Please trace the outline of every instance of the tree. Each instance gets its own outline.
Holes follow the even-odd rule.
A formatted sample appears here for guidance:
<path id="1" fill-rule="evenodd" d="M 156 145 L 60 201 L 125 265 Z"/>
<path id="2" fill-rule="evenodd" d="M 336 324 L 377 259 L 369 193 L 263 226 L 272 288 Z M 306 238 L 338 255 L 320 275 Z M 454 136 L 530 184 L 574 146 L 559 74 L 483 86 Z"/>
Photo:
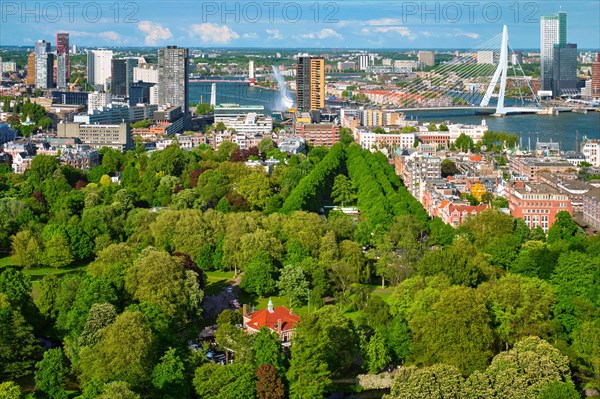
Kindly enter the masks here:
<path id="1" fill-rule="evenodd" d="M 474 143 L 472 138 L 463 133 L 455 140 L 455 146 L 459 149 L 464 152 L 466 152 L 466 151 L 474 148 Z"/>
<path id="2" fill-rule="evenodd" d="M 168 397 L 177 398 L 189 397 L 189 391 L 186 383 L 185 370 L 185 366 L 177 354 L 175 349 L 169 348 L 165 354 L 161 358 L 159 362 L 154 368 L 152 372 L 152 382 L 155 388 L 160 392 L 159 396 L 164 398 Z"/>
<path id="3" fill-rule="evenodd" d="M 300 306 L 306 302 L 310 291 L 308 279 L 300 266 L 286 265 L 281 272 L 281 274 L 277 286 L 280 291 L 280 295 L 284 295 L 288 297 L 294 306 Z"/>
<path id="4" fill-rule="evenodd" d="M 547 243 L 551 244 L 559 240 L 566 240 L 571 242 L 583 238 L 584 234 L 582 230 L 572 219 L 570 215 L 567 211 L 561 211 L 556 214 L 555 222 L 548 231 Z"/>
<path id="5" fill-rule="evenodd" d="M 131 390 L 126 382 L 120 381 L 113 381 L 104 385 L 102 392 L 96 399 L 140 399 L 140 395 L 139 395 Z"/>
<path id="6" fill-rule="evenodd" d="M 40 263 L 43 252 L 43 247 L 38 237 L 31 230 L 22 230 L 12 237 L 11 237 L 13 261 L 14 261 L 16 265 L 28 268 L 38 265 Z"/>
<path id="7" fill-rule="evenodd" d="M 267 137 L 261 140 L 258 145 L 258 148 L 261 154 L 261 155 L 266 156 L 267 152 L 268 153 L 275 148 L 275 144 L 271 138 Z"/>
<path id="8" fill-rule="evenodd" d="M 186 277 L 183 268 L 179 259 L 171 256 L 168 253 L 149 248 L 136 260 L 131 268 L 127 270 L 126 281 L 126 289 L 134 298 L 141 302 L 146 301 L 154 304 L 169 317 L 182 316 L 186 307 L 186 302 L 188 298 L 185 283 Z"/>
<path id="9" fill-rule="evenodd" d="M 105 382 L 117 380 L 123 381 L 134 386 L 142 386 L 149 380 L 151 375 L 154 355 L 153 350 L 153 339 L 151 330 L 147 327 L 142 313 L 126 311 L 116 317 L 115 322 L 104 329 L 100 341 L 94 346 L 81 348 L 80 355 L 80 366 L 82 373 L 82 379 L 86 381 L 97 379 Z"/>
<path id="10" fill-rule="evenodd" d="M 35 337 L 31 326 L 19 311 L 11 307 L 5 294 L 0 293 L 0 380 L 15 378 L 30 374 L 31 370 L 40 351 L 39 342 Z"/>
<path id="11" fill-rule="evenodd" d="M 580 393 L 576 390 L 574 384 L 569 382 L 560 382 L 554 381 L 545 386 L 541 391 L 538 397 L 540 399 L 580 399 L 581 397 Z"/>
<path id="12" fill-rule="evenodd" d="M 94 303 L 90 309 L 86 323 L 82 333 L 80 334 L 78 343 L 80 347 L 87 346 L 92 346 L 98 343 L 101 338 L 101 330 L 114 322 L 117 316 L 117 313 L 114 305 L 106 303 L 101 304 L 99 303 Z"/>
<path id="13" fill-rule="evenodd" d="M 447 158 L 441 162 L 441 169 L 442 177 L 454 176 L 454 175 L 459 173 L 459 171 L 456 165 L 451 159 Z"/>
<path id="14" fill-rule="evenodd" d="M 496 208 L 508 208 L 509 203 L 507 199 L 503 197 L 499 196 L 495 197 L 492 203 L 493 207 Z"/>
<path id="15" fill-rule="evenodd" d="M 261 210 L 265 208 L 268 199 L 273 193 L 272 185 L 270 179 L 262 173 L 256 172 L 242 178 L 237 185 L 237 192 L 249 202 L 253 209 Z"/>
<path id="16" fill-rule="evenodd" d="M 270 364 L 260 364 L 256 371 L 256 395 L 258 399 L 283 399 L 286 397 L 285 388 L 274 366 Z"/>
<path id="17" fill-rule="evenodd" d="M 57 268 L 67 266 L 73 262 L 73 260 L 67 239 L 61 234 L 55 234 L 46 244 L 43 261 L 46 265 Z"/>
<path id="18" fill-rule="evenodd" d="M 0 383 L 0 398 L 7 399 L 22 399 L 23 393 L 21 387 L 17 384 L 11 381 L 8 381 Z"/>
<path id="19" fill-rule="evenodd" d="M 199 115 L 205 115 L 214 112 L 214 108 L 209 104 L 205 103 L 200 103 L 196 108 L 196 113 Z"/>
<path id="20" fill-rule="evenodd" d="M 54 173 L 59 167 L 59 163 L 56 157 L 47 155 L 36 155 L 31 162 L 31 166 L 28 170 L 28 177 L 36 187 L 40 187 L 42 183 L 51 178 Z"/>
<path id="21" fill-rule="evenodd" d="M 276 286 L 276 279 L 277 269 L 270 255 L 266 253 L 260 253 L 253 256 L 247 266 L 239 286 L 247 292 L 254 293 L 262 297 L 267 296 L 275 292 Z"/>
<path id="22" fill-rule="evenodd" d="M 572 333 L 573 343 L 573 347 L 582 359 L 585 364 L 592 371 L 589 373 L 597 386 L 600 386 L 600 322 L 596 320 L 592 322 L 590 321 L 582 323 L 580 327 Z"/>
<path id="23" fill-rule="evenodd" d="M 355 191 L 351 180 L 344 175 L 337 175 L 335 178 L 332 193 L 332 197 L 335 203 L 339 204 L 343 207 L 345 204 L 349 204 L 353 202 L 356 198 Z"/>
<path id="24" fill-rule="evenodd" d="M 389 395 L 384 396 L 385 399 L 418 399 L 441 398 L 459 398 L 464 381 L 460 372 L 456 367 L 444 364 L 437 364 L 429 367 L 419 369 L 413 366 L 401 368 L 396 375 Z"/>
<path id="25" fill-rule="evenodd" d="M 256 387 L 254 366 L 246 364 L 232 364 L 224 366 L 210 363 L 207 363 L 196 369 L 193 382 L 196 392 L 201 398 L 208 399 L 254 399 Z"/>
<path id="26" fill-rule="evenodd" d="M 382 370 L 390 363 L 391 359 L 389 355 L 386 346 L 384 335 L 377 330 L 374 335 L 372 335 L 367 345 L 366 352 L 367 362 L 369 373 L 376 374 Z"/>
<path id="27" fill-rule="evenodd" d="M 488 313 L 485 302 L 475 289 L 461 286 L 453 286 L 439 294 L 439 298 L 429 309 L 415 299 L 414 310 L 409 316 L 408 322 L 413 338 L 413 356 L 415 361 L 426 363 L 439 362 L 454 366 L 460 369 L 463 374 L 467 375 L 475 370 L 481 370 L 485 368 L 492 354 L 493 337 Z"/>
<path id="28" fill-rule="evenodd" d="M 65 363 L 65 358 L 61 348 L 47 350 L 44 354 L 42 360 L 36 364 L 35 381 L 37 388 L 46 394 L 49 398 L 56 399 L 67 399 L 67 394 L 65 390 L 66 386 L 66 377 L 68 373 L 68 369 Z"/>
<path id="29" fill-rule="evenodd" d="M 253 346 L 255 357 L 255 361 L 257 366 L 266 364 L 271 365 L 275 368 L 276 372 L 282 375 L 285 371 L 285 356 L 282 349 L 281 342 L 278 335 L 267 328 L 263 326 L 259 331 L 259 332 L 253 335 Z"/>

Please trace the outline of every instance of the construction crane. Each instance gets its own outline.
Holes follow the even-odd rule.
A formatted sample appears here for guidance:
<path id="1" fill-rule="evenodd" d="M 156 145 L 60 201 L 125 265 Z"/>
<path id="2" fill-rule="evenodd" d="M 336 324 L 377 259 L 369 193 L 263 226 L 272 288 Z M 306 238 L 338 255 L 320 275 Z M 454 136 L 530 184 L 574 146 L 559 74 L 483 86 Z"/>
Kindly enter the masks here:
<path id="1" fill-rule="evenodd" d="M 80 77 L 78 77 L 75 81 L 74 83 L 69 83 L 69 90 L 70 92 L 74 92 L 75 91 L 75 87 L 76 87 L 80 79 Z"/>

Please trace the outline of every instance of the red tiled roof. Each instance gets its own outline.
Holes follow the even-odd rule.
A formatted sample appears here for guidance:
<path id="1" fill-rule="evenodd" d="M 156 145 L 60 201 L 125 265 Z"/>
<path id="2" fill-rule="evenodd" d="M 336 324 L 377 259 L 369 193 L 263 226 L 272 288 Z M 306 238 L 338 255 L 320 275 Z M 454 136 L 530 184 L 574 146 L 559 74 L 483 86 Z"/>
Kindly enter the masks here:
<path id="1" fill-rule="evenodd" d="M 295 324 L 300 321 L 300 317 L 297 315 L 292 313 L 284 306 L 279 306 L 281 307 L 274 308 L 272 313 L 267 310 L 269 309 L 258 310 L 246 316 L 250 319 L 246 323 L 248 327 L 257 330 L 264 326 L 276 331 L 278 320 L 282 321 L 281 331 L 284 331 L 293 329 Z"/>

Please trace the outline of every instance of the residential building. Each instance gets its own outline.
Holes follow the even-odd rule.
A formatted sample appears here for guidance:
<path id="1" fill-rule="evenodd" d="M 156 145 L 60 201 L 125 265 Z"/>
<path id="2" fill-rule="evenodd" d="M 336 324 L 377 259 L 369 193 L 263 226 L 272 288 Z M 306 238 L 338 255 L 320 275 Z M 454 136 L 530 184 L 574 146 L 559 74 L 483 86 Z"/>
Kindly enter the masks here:
<path id="1" fill-rule="evenodd" d="M 124 152 L 125 151 L 133 148 L 133 142 L 130 128 L 127 123 L 115 124 L 95 124 L 65 123 L 59 123 L 57 126 L 57 138 L 75 138 L 80 140 L 82 144 L 85 144 L 95 149 L 99 149 L 106 147 L 116 149 Z"/>
<path id="2" fill-rule="evenodd" d="M 259 332 L 261 327 L 266 327 L 272 332 L 277 334 L 283 346 L 287 347 L 291 346 L 294 330 L 297 324 L 300 323 L 300 317 L 284 306 L 274 307 L 271 298 L 268 303 L 268 309 L 258 310 L 248 313 L 246 309 L 246 305 L 243 306 L 243 328 L 247 333 L 252 334 Z"/>
<path id="3" fill-rule="evenodd" d="M 325 102 L 325 65 L 324 58 L 304 55 L 298 57 L 296 81 L 297 107 L 298 111 L 303 112 L 307 112 L 324 108 Z"/>
<path id="4" fill-rule="evenodd" d="M 75 115 L 73 121 L 77 123 L 90 124 L 116 124 L 126 122 L 132 123 L 135 122 L 152 119 L 154 114 L 159 108 L 155 105 L 141 104 L 139 105 L 131 106 L 124 104 L 111 103 L 106 106 L 101 108 L 97 108 L 86 114 Z"/>
<path id="5" fill-rule="evenodd" d="M 100 165 L 100 156 L 97 150 L 67 149 L 62 151 L 58 161 L 62 164 L 70 166 L 74 168 L 86 171 L 96 166 Z"/>
<path id="6" fill-rule="evenodd" d="M 56 74 L 55 81 L 58 88 L 67 88 L 70 78 L 70 71 L 69 48 L 69 33 L 56 33 L 56 55 L 57 61 Z"/>
<path id="7" fill-rule="evenodd" d="M 509 202 L 509 209 L 512 216 L 523 219 L 529 228 L 541 227 L 546 232 L 554 224 L 557 212 L 566 211 L 573 216 L 573 208 L 568 195 L 556 189 L 545 183 L 538 183 L 518 181 L 514 181 L 509 183 L 505 190 L 506 196 Z"/>
<path id="8" fill-rule="evenodd" d="M 596 139 L 589 139 L 585 136 L 581 145 L 581 151 L 585 157 L 585 161 L 589 163 L 593 166 L 598 167 L 600 166 L 600 141 Z"/>
<path id="9" fill-rule="evenodd" d="M 325 124 L 297 123 L 295 126 L 295 132 L 296 136 L 301 137 L 308 144 L 314 146 L 320 146 L 331 147 L 340 140 L 340 127 L 335 124 Z"/>
<path id="10" fill-rule="evenodd" d="M 142 81 L 142 82 L 158 84 L 159 80 L 158 71 L 158 65 L 145 63 L 140 63 L 138 66 L 133 68 L 133 81 L 136 82 Z"/>
<path id="11" fill-rule="evenodd" d="M 418 55 L 418 60 L 422 65 L 427 66 L 434 66 L 435 64 L 435 53 L 432 51 L 419 51 L 417 57 Z"/>
<path id="12" fill-rule="evenodd" d="M 54 87 L 53 71 L 54 63 L 54 55 L 50 53 L 51 45 L 50 43 L 40 39 L 35 45 L 35 88 L 46 89 Z"/>
<path id="13" fill-rule="evenodd" d="M 587 193 L 583 195 L 583 218 L 586 223 L 592 228 L 596 231 L 600 231 L 600 187 L 592 187 Z"/>
<path id="14" fill-rule="evenodd" d="M 415 133 L 374 133 L 371 129 L 358 127 L 353 130 L 355 142 L 359 144 L 363 148 L 375 152 L 381 149 L 386 148 L 393 150 L 397 148 L 404 149 L 411 148 L 414 146 L 415 138 Z"/>
<path id="15" fill-rule="evenodd" d="M 105 86 L 110 79 L 111 75 L 111 64 L 113 56 L 113 52 L 111 50 L 99 49 L 97 50 L 88 50 L 87 57 L 87 75 L 88 83 L 92 85 Z"/>
<path id="16" fill-rule="evenodd" d="M 456 228 L 466 221 L 467 219 L 476 215 L 491 207 L 489 204 L 483 204 L 474 206 L 467 203 L 455 202 L 446 200 L 442 202 L 439 212 L 440 212 L 440 218 L 447 224 Z"/>
<path id="17" fill-rule="evenodd" d="M 553 70 L 554 64 L 554 55 L 555 45 L 567 45 L 567 16 L 565 12 L 560 12 L 555 15 L 549 16 L 542 16 L 540 23 L 541 54 L 540 58 L 541 66 L 541 90 L 548 91 L 553 91 L 553 80 L 554 74 Z"/>
<path id="18" fill-rule="evenodd" d="M 355 62 L 350 61 L 346 61 L 344 62 L 338 62 L 337 65 L 337 69 L 340 71 L 348 70 L 352 70 L 356 69 L 356 65 Z"/>
<path id="19" fill-rule="evenodd" d="M 402 149 L 396 149 L 394 160 L 396 172 L 401 178 L 408 191 L 417 199 L 420 197 L 420 187 L 428 180 L 441 179 L 441 158 L 434 155 L 435 149 L 430 148 L 431 146 L 425 145 L 416 150 Z"/>
<path id="20" fill-rule="evenodd" d="M 546 184 L 567 195 L 571 203 L 574 212 L 583 212 L 584 208 L 584 196 L 592 187 L 591 185 L 575 179 L 564 179 L 561 175 L 552 173 L 542 172 L 539 175 L 539 181 Z"/>
<path id="21" fill-rule="evenodd" d="M 495 62 L 494 51 L 486 50 L 482 50 L 477 52 L 477 63 L 480 64 L 495 64 Z"/>
<path id="22" fill-rule="evenodd" d="M 272 117 L 268 116 L 260 116 L 255 113 L 249 113 L 244 116 L 237 117 L 236 119 L 228 120 L 225 124 L 226 128 L 234 131 L 239 134 L 243 134 L 248 137 L 250 136 L 265 135 L 269 135 L 272 133 L 273 127 Z"/>
<path id="23" fill-rule="evenodd" d="M 370 66 L 370 60 L 368 54 L 360 54 L 358 57 L 358 62 L 357 60 L 358 68 L 359 70 L 364 71 Z"/>
<path id="24" fill-rule="evenodd" d="M 189 62 L 188 49 L 175 46 L 169 46 L 158 50 L 158 105 L 163 108 L 176 107 L 181 107 L 184 113 L 188 113 L 189 93 L 189 85 L 188 81 L 189 67 Z"/>
<path id="25" fill-rule="evenodd" d="M 25 84 L 29 86 L 33 86 L 35 85 L 36 75 L 36 59 L 35 52 L 31 52 L 28 56 L 27 67 L 27 74 L 25 82 Z"/>
<path id="26" fill-rule="evenodd" d="M 596 99 L 600 99 L 600 53 L 598 53 L 596 61 L 592 63 L 591 94 L 592 98 Z"/>
<path id="27" fill-rule="evenodd" d="M 513 176 L 519 179 L 531 181 L 538 181 L 539 173 L 543 172 L 562 173 L 570 170 L 574 170 L 574 166 L 570 163 L 566 161 L 549 158 L 523 157 L 511 157 L 509 163 Z"/>

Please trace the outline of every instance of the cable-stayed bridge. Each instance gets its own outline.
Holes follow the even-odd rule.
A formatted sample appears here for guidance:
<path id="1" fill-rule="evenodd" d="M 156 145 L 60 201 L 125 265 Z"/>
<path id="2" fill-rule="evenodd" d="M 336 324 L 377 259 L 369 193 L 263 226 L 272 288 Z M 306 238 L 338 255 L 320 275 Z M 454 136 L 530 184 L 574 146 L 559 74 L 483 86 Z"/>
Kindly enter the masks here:
<path id="1" fill-rule="evenodd" d="M 512 56 L 513 52 L 509 45 L 508 29 L 505 24 L 502 33 L 490 39 L 469 51 L 458 53 L 453 60 L 439 65 L 428 72 L 419 72 L 417 78 L 400 83 L 398 89 L 388 94 L 390 98 L 381 100 L 396 105 L 401 109 L 408 110 L 457 109 L 471 109 L 485 111 L 501 116 L 510 114 L 542 112 L 539 98 L 532 88 L 531 79 L 525 75 L 518 56 Z"/>

